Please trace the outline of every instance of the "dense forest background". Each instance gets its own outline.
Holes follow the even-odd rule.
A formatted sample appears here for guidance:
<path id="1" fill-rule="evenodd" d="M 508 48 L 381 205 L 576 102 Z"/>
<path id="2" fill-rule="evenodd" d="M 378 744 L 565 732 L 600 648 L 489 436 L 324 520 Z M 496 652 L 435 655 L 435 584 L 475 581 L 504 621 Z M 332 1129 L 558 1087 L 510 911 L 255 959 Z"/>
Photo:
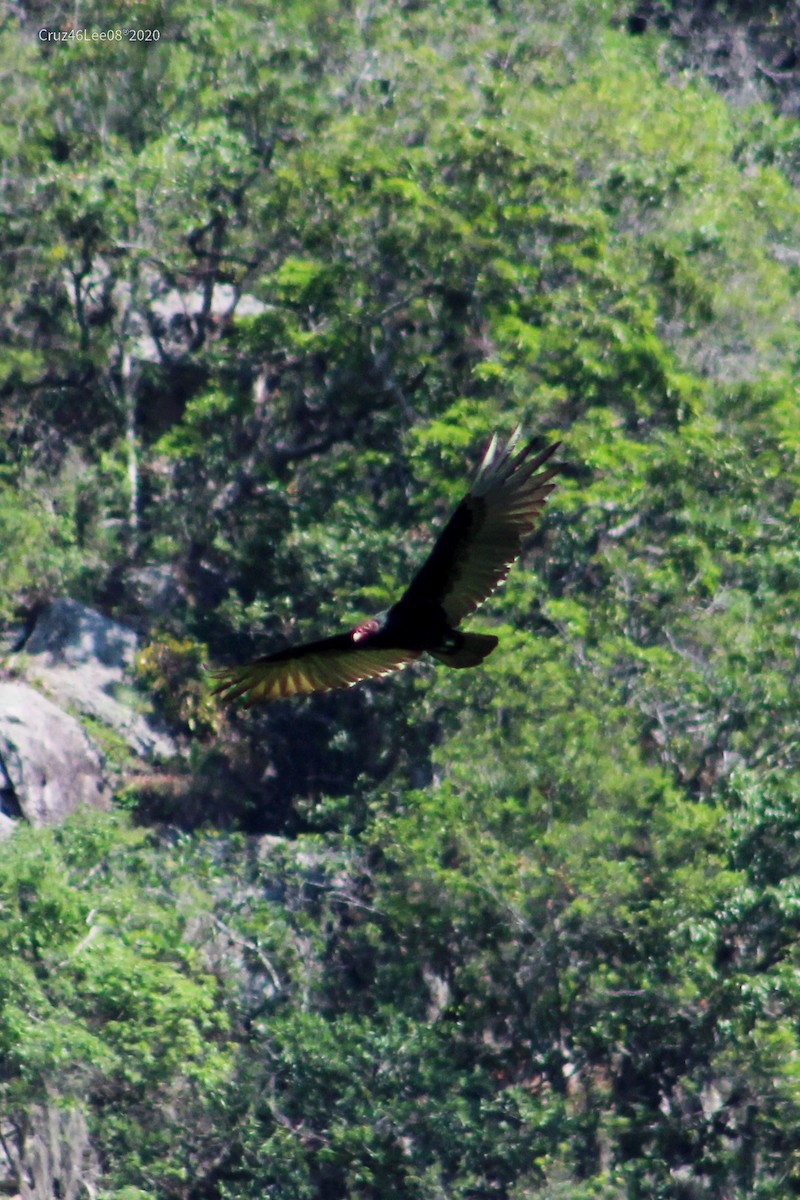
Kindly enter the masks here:
<path id="1" fill-rule="evenodd" d="M 612 0 L 290 0 L 83 2 L 6 5 L 0 26 L 0 546 L 0 619 L 9 639 L 52 597 L 70 595 L 141 631 L 138 692 L 169 724 L 181 750 L 172 762 L 141 764 L 105 743 L 119 785 L 112 813 L 82 810 L 60 828 L 21 829 L 0 846 L 0 1141 L 9 1193 L 122 1200 L 471 1200 L 782 1197 L 800 1194 L 800 813 L 798 792 L 800 177 L 798 5 L 628 3 Z M 227 716 L 209 698 L 204 671 L 384 608 L 424 555 L 491 432 L 522 422 L 529 432 L 564 439 L 568 469 L 523 560 L 472 626 L 501 633 L 501 648 L 474 673 L 416 668 L 376 685 Z M 41 41 L 39 28 L 123 31 L 120 39 Z"/>

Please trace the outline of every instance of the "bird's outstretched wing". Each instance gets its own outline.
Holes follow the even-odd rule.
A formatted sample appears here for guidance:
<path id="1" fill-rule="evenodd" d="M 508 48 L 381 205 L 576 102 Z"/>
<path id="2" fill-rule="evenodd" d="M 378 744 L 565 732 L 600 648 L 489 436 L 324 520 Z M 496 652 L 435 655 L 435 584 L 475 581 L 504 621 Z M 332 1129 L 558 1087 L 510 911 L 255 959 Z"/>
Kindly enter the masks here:
<path id="1" fill-rule="evenodd" d="M 437 540 L 429 556 L 405 593 L 401 603 L 438 602 L 453 627 L 480 604 L 505 577 L 521 550 L 524 537 L 533 530 L 549 494 L 555 486 L 550 480 L 562 469 L 560 463 L 541 470 L 561 443 L 556 443 L 532 457 L 533 443 L 516 452 L 520 431 L 518 427 L 507 441 L 495 434 L 490 441 L 469 492 L 456 509 Z"/>
<path id="2" fill-rule="evenodd" d="M 216 684 L 212 694 L 220 696 L 224 701 L 241 700 L 244 708 L 270 700 L 348 687 L 367 679 L 381 677 L 401 668 L 421 656 L 418 652 L 389 647 L 371 647 L 367 644 L 355 644 L 348 633 L 293 647 L 258 659 L 246 665 L 221 668 L 212 672 Z"/>

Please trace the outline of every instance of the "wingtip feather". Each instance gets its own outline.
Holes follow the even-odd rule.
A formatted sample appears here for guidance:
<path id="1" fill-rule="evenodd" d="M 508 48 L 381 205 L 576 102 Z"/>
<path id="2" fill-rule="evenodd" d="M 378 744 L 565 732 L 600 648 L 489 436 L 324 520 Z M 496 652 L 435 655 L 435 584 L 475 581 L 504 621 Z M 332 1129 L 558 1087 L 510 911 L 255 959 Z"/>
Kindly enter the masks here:
<path id="1" fill-rule="evenodd" d="M 477 470 L 470 493 L 474 497 L 482 497 L 495 488 L 506 487 L 521 489 L 552 456 L 561 445 L 561 441 L 553 443 L 529 458 L 534 452 L 535 442 L 531 442 L 520 450 L 516 450 L 522 431 L 521 425 L 517 425 L 508 438 L 504 440 L 496 431 L 492 436 Z M 561 470 L 561 464 L 555 464 L 537 483 L 543 483 Z"/>

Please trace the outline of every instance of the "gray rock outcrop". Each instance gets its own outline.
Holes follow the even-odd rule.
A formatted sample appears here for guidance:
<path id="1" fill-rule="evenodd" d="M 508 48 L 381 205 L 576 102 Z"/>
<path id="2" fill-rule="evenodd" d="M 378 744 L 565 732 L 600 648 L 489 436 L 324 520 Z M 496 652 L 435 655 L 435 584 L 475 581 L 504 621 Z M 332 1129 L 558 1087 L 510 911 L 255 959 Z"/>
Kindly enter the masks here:
<path id="1" fill-rule="evenodd" d="M 94 746 L 96 724 L 87 735 L 80 718 L 87 717 L 121 737 L 135 759 L 168 759 L 178 753 L 174 741 L 138 708 L 141 703 L 130 682 L 137 644 L 136 632 L 73 600 L 60 599 L 45 607 L 19 652 L 8 659 L 18 677 L 0 683 L 0 838 L 9 834 L 21 818 L 35 825 L 60 822 L 82 803 L 103 807 L 110 801 L 112 768 Z"/>
<path id="2" fill-rule="evenodd" d="M 12 832 L 15 817 L 21 815 L 34 825 L 60 822 L 83 803 L 105 808 L 109 799 L 109 788 L 104 779 L 101 761 L 82 729 L 79 722 L 28 684 L 13 681 L 0 684 L 0 802 L 3 808 L 0 823 L 0 836 Z"/>
<path id="3" fill-rule="evenodd" d="M 73 600 L 59 598 L 44 609 L 23 648 L 25 676 L 42 687 L 60 706 L 71 707 L 111 728 L 122 737 L 136 756 L 168 758 L 176 753 L 173 741 L 137 711 L 130 681 L 137 645 L 137 635 L 134 631 Z"/>

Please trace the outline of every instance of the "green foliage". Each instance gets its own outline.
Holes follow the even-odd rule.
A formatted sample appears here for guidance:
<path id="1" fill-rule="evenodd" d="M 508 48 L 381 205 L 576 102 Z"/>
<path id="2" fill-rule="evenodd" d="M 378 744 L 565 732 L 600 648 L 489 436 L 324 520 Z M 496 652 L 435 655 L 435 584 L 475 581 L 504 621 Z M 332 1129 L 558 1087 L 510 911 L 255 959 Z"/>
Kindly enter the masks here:
<path id="1" fill-rule="evenodd" d="M 112 818 L 86 813 L 73 818 L 59 832 L 22 831 L 3 845 L 0 864 L 0 903 L 3 913 L 0 995 L 0 1042 L 4 1059 L 3 1108 L 18 1130 L 24 1130 L 27 1106 L 47 1098 L 63 1105 L 89 1098 L 94 1106 L 95 1129 L 111 1163 L 117 1161 L 138 1162 L 142 1179 L 174 1174 L 170 1148 L 177 1128 L 197 1110 L 197 1092 L 213 1092 L 223 1085 L 230 1071 L 225 1016 L 218 1009 L 217 983 L 185 938 L 187 923 L 204 911 L 203 898 L 181 874 L 176 862 L 154 858 L 143 835 Z"/>
<path id="2" fill-rule="evenodd" d="M 0 492 L 0 545 L 5 563 L 2 592 L 0 596 L 0 611 L 7 620 L 13 616 L 19 605 L 32 603 L 49 593 L 60 590 L 71 549 L 69 532 L 60 527 L 57 518 L 39 503 L 23 504 L 16 492 L 4 486 Z"/>
<path id="3" fill-rule="evenodd" d="M 218 718 L 206 692 L 202 673 L 206 659 L 206 648 L 190 640 L 179 641 L 173 638 L 165 638 L 151 642 L 138 653 L 136 665 L 137 681 L 150 692 L 163 714 L 170 722 L 199 737 L 205 736 L 218 725 Z"/>
<path id="4" fill-rule="evenodd" d="M 21 610 L 30 609 L 52 596 L 66 592 L 81 597 L 104 580 L 110 562 L 119 551 L 120 536 L 117 523 L 107 518 L 108 508 L 120 497 L 114 493 L 115 471 L 103 469 L 89 470 L 78 453 L 66 460 L 54 479 L 41 470 L 14 471 L 6 467 L 0 480 L 0 545 L 4 566 L 0 591 L 0 618 L 8 619 Z"/>
<path id="5" fill-rule="evenodd" d="M 346 6 L 335 0 L 205 6 L 82 4 L 83 26 L 160 29 L 158 43 L 79 40 L 45 45 L 13 16 L 0 31 L 3 244 L 0 371 L 0 621 L 28 614 L 57 591 L 126 610 L 126 567 L 169 563 L 187 603 L 154 619 L 138 675 L 174 729 L 196 743 L 177 775 L 136 774 L 122 799 L 163 829 L 152 840 L 120 818 L 76 817 L 61 831 L 22 831 L 0 848 L 2 1102 L 22 1173 L 49 1127 L 67 1144 L 70 1111 L 86 1120 L 86 1188 L 113 1197 L 505 1197 L 782 1197 L 799 1188 L 797 774 L 798 483 L 796 126 L 761 106 L 734 107 L 674 63 L 662 35 L 627 36 L 628 10 L 595 1 Z M 387 607 L 422 559 L 491 430 L 516 426 L 565 442 L 566 473 L 517 569 L 469 625 L 498 631 L 501 647 L 479 672 L 416 668 L 384 683 L 223 720 L 200 681 L 207 657 L 241 659 Z M 747 40 L 731 5 L 713 18 Z"/>

